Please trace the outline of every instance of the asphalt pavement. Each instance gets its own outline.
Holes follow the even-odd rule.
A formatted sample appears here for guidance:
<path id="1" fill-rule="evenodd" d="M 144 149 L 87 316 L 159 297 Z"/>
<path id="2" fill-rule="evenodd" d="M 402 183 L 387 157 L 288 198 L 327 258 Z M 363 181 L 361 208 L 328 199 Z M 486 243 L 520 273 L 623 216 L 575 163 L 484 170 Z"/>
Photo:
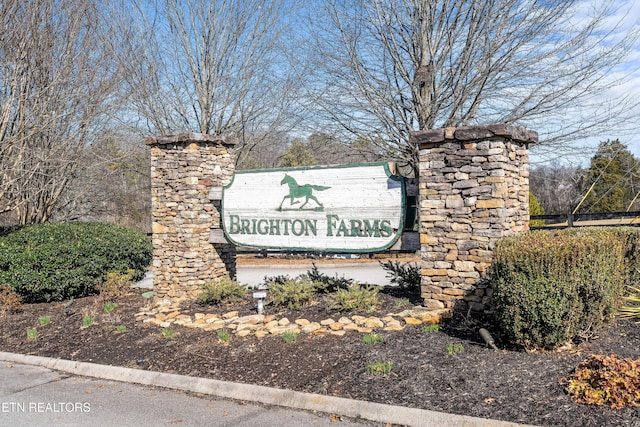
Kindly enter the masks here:
<path id="1" fill-rule="evenodd" d="M 351 279 L 360 284 L 372 284 L 384 286 L 391 284 L 386 272 L 378 262 L 352 263 L 338 263 L 334 264 L 325 262 L 316 264 L 320 272 L 326 274 L 331 277 L 343 277 Z M 254 287 L 264 282 L 265 276 L 287 275 L 292 278 L 302 274 L 305 274 L 314 267 L 312 263 L 302 263 L 295 265 L 280 265 L 276 264 L 264 265 L 238 265 L 236 274 L 238 282 Z"/>
<path id="2" fill-rule="evenodd" d="M 352 421 L 332 414 L 306 412 L 279 407 L 259 405 L 241 401 L 235 401 L 162 388 L 89 378 L 52 370 L 47 368 L 0 361 L 0 426 L 40 426 L 44 427 L 61 426 L 167 426 L 171 425 L 190 426 L 332 426 L 359 427 L 376 424 Z"/>

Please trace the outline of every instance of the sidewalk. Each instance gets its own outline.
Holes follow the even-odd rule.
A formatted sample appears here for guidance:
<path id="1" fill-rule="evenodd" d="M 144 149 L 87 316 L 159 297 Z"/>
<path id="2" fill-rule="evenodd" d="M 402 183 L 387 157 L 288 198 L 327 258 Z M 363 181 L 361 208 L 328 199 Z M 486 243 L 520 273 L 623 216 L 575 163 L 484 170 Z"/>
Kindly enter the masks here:
<path id="1" fill-rule="evenodd" d="M 414 426 L 516 427 L 520 424 L 442 413 L 437 412 L 258 386 L 81 362 L 0 352 L 0 426 L 83 426 L 90 425 L 113 426 L 148 426 L 169 425 L 192 426 L 338 426 L 343 427 L 394 424 Z"/>

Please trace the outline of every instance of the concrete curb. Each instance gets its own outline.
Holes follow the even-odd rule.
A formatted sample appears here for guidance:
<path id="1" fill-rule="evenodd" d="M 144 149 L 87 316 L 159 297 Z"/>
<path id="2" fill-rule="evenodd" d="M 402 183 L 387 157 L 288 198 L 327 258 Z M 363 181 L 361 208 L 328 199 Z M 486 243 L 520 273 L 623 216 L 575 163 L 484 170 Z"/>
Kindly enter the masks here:
<path id="1" fill-rule="evenodd" d="M 211 395 L 219 397 L 311 411 L 317 411 L 377 422 L 411 426 L 450 427 L 458 426 L 479 427 L 515 427 L 524 425 L 515 423 L 465 416 L 449 414 L 426 410 L 396 406 L 329 396 L 230 382 L 112 366 L 4 352 L 0 352 L 0 360 L 29 365 L 35 365 L 83 376 L 123 382 L 147 385 Z"/>
<path id="2" fill-rule="evenodd" d="M 302 262 L 295 264 L 279 264 L 275 263 L 268 265 L 263 265 L 257 264 L 253 265 L 249 264 L 240 265 L 241 268 L 249 270 L 254 269 L 263 269 L 267 267 L 271 269 L 289 269 L 293 267 L 303 269 L 311 269 L 314 264 L 313 262 Z M 378 267 L 379 263 L 375 260 L 356 263 L 351 263 L 347 262 L 341 263 L 321 263 L 315 264 L 319 268 L 328 269 L 345 268 L 365 266 L 373 266 Z"/>

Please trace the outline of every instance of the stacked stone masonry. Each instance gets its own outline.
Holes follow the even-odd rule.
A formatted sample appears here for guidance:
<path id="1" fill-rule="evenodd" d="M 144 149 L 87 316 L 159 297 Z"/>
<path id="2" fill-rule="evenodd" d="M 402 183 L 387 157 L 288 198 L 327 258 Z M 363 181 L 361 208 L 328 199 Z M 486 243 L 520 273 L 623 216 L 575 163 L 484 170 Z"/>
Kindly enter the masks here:
<path id="1" fill-rule="evenodd" d="M 504 125 L 475 126 L 421 131 L 412 134 L 413 142 L 419 147 L 419 207 L 421 250 L 422 296 L 426 307 L 435 309 L 459 306 L 479 311 L 488 308 L 491 292 L 486 283 L 486 275 L 491 264 L 495 245 L 499 239 L 528 231 L 529 213 L 528 146 L 537 142 L 537 133 L 520 127 Z"/>
<path id="2" fill-rule="evenodd" d="M 189 133 L 183 135 L 148 138 L 145 142 L 151 149 L 152 225 L 154 289 L 158 297 L 171 299 L 197 296 L 200 290 L 199 285 L 226 275 L 235 276 L 235 246 L 225 243 L 210 243 L 211 230 L 221 230 L 221 200 L 210 200 L 210 192 L 220 189 L 231 181 L 235 168 L 235 158 L 231 150 L 236 141 L 219 136 Z"/>

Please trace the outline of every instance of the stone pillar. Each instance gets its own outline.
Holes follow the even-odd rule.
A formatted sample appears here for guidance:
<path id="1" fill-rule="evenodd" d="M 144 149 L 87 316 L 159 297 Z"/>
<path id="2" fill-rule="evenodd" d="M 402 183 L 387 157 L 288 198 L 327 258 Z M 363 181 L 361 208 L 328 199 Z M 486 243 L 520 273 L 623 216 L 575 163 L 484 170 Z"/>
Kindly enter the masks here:
<path id="1" fill-rule="evenodd" d="M 501 238 L 528 231 L 529 214 L 528 145 L 538 141 L 537 133 L 520 127 L 505 125 L 480 126 L 417 131 L 410 136 L 419 149 L 419 208 L 422 279 L 421 294 L 427 308 L 453 308 L 485 310 L 489 303 L 492 289 L 487 289 L 485 275 L 492 262 L 495 243 Z"/>
<path id="2" fill-rule="evenodd" d="M 212 235 L 221 235 L 221 197 L 211 197 L 211 193 L 220 194 L 222 187 L 231 181 L 235 168 L 235 158 L 230 149 L 235 145 L 235 140 L 213 135 L 189 133 L 181 135 L 150 137 L 145 142 L 151 149 L 152 226 L 154 289 L 158 297 L 171 299 L 192 298 L 199 293 L 199 285 L 226 275 L 235 278 L 235 247 L 222 238 L 212 239 Z"/>

